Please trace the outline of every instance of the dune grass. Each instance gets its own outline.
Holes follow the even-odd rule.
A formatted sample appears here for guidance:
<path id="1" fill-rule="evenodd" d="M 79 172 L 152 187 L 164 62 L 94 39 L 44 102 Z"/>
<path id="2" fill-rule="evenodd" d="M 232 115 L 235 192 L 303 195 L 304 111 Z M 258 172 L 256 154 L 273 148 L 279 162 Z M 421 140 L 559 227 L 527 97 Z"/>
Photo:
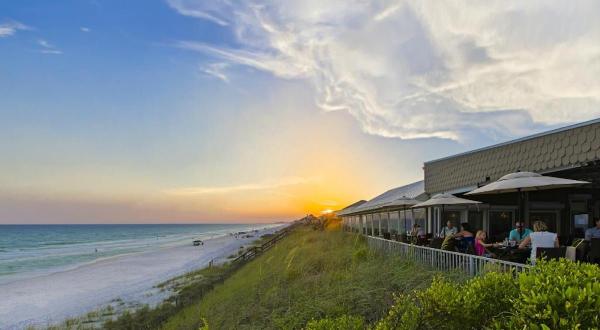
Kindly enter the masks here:
<path id="1" fill-rule="evenodd" d="M 394 300 L 394 293 L 410 291 L 428 286 L 436 272 L 395 257 L 385 257 L 370 251 L 362 237 L 334 230 L 314 230 L 308 226 L 299 228 L 272 249 L 240 269 L 222 284 L 217 286 L 198 301 L 189 305 L 168 320 L 162 329 L 197 329 L 204 318 L 211 329 L 301 329 L 312 319 L 349 315 L 362 317 L 367 323 L 373 323 L 387 313 Z M 444 274 L 448 277 L 457 277 L 458 275 Z"/>

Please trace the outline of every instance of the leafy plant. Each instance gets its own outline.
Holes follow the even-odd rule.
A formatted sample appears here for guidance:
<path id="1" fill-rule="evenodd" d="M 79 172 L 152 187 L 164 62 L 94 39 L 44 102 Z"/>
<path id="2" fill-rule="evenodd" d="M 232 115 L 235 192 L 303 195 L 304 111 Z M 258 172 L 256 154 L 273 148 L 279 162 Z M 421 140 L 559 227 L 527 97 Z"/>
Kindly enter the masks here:
<path id="1" fill-rule="evenodd" d="M 309 321 L 305 329 L 308 330 L 364 330 L 366 326 L 363 318 L 356 316 L 345 315 L 335 318 L 326 318 L 318 320 L 313 320 Z"/>
<path id="2" fill-rule="evenodd" d="M 511 300 L 514 307 L 509 316 L 497 323 L 504 327 L 538 329 L 548 328 L 553 329 L 598 329 L 600 325 L 600 267 L 592 264 L 576 263 L 563 259 L 559 261 L 538 261 L 536 265 L 531 271 L 520 274 L 518 278 L 519 295 Z"/>

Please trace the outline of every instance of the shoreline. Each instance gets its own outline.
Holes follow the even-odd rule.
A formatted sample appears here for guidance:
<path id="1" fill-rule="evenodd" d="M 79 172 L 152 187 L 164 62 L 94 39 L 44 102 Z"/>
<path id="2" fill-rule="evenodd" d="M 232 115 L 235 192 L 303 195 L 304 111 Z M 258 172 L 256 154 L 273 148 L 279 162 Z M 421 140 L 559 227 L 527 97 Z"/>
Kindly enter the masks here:
<path id="1" fill-rule="evenodd" d="M 190 245 L 166 247 L 162 249 L 124 255 L 108 258 L 67 270 L 36 277 L 0 284 L 0 288 L 4 299 L 0 300 L 0 329 L 20 329 L 30 326 L 47 326 L 60 323 L 69 318 L 76 318 L 115 304 L 134 307 L 147 304 L 152 306 L 162 302 L 173 293 L 156 286 L 190 272 L 206 267 L 211 261 L 217 264 L 226 261 L 227 257 L 238 252 L 239 248 L 251 244 L 262 236 L 282 229 L 288 224 L 275 224 L 271 226 L 266 225 L 251 237 L 235 237 L 230 233 L 203 240 L 205 244 L 201 247 Z"/>

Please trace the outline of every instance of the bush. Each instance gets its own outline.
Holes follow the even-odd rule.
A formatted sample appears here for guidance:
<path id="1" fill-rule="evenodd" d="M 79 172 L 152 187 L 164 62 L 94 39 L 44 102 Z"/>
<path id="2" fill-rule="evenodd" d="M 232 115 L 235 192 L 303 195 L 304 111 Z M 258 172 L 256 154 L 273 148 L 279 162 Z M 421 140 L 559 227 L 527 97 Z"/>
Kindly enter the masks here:
<path id="1" fill-rule="evenodd" d="M 316 320 L 309 321 L 305 329 L 308 330 L 363 330 L 366 328 L 365 323 L 363 318 L 355 316 L 344 315 L 336 318 L 328 318 Z"/>
<path id="2" fill-rule="evenodd" d="M 437 277 L 429 288 L 396 297 L 395 303 L 386 317 L 375 326 L 378 330 L 401 329 L 479 329 L 483 328 L 514 329 L 600 329 L 600 267 L 595 265 L 574 263 L 565 259 L 558 261 L 539 261 L 536 267 L 515 277 L 510 273 L 490 272 L 461 284 L 452 283 Z"/>
<path id="3" fill-rule="evenodd" d="M 518 278 L 519 296 L 513 299 L 514 308 L 510 315 L 495 324 L 498 329 L 508 327 L 513 328 L 542 329 L 546 328 L 555 329 L 598 329 L 600 325 L 600 267 L 592 264 L 575 263 L 564 259 L 559 261 L 538 261 L 536 266 L 531 271 L 520 274 Z"/>
<path id="4" fill-rule="evenodd" d="M 502 313 L 510 309 L 512 299 L 518 294 L 516 284 L 510 273 L 488 273 L 483 276 L 472 279 L 463 284 L 456 284 L 440 278 L 435 278 L 430 287 L 424 290 L 416 291 L 411 294 L 398 296 L 394 305 L 386 317 L 378 323 L 376 329 L 380 330 L 395 329 L 479 329 L 488 324 Z"/>

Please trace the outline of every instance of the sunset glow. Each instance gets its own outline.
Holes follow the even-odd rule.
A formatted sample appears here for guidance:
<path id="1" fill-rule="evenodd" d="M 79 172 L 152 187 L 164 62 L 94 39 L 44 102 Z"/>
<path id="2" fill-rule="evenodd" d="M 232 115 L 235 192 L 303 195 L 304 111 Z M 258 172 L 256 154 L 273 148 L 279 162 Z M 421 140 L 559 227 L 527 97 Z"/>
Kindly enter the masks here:
<path id="1" fill-rule="evenodd" d="M 499 9 L 491 16 L 486 6 L 463 6 L 434 2 L 297 1 L 288 4 L 220 1 L 129 1 L 35 2 L 25 9 L 17 1 L 0 4 L 0 140 L 0 223 L 268 222 L 286 220 L 342 208 L 358 200 L 370 198 L 386 190 L 422 179 L 421 165 L 425 161 L 600 116 L 599 61 L 597 10 L 584 4 L 574 6 L 552 24 L 546 24 L 543 12 L 565 12 L 558 3 L 545 8 L 517 4 L 510 10 Z M 144 15 L 126 15 L 143 7 Z"/>

